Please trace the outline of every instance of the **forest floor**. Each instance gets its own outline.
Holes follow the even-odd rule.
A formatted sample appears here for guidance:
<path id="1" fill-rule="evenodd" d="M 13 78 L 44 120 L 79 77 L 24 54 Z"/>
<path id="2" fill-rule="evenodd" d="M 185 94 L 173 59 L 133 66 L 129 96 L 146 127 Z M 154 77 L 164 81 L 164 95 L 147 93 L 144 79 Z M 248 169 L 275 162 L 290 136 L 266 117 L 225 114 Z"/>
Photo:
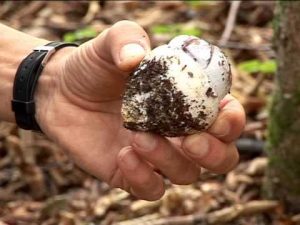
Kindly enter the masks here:
<path id="1" fill-rule="evenodd" d="M 0 21 L 30 34 L 51 40 L 77 41 L 81 43 L 90 39 L 117 21 L 125 19 L 134 20 L 143 26 L 149 34 L 153 47 L 165 43 L 174 36 L 180 34 L 187 34 L 199 36 L 221 47 L 229 57 L 232 63 L 233 81 L 232 94 L 238 98 L 245 108 L 247 115 L 247 124 L 241 138 L 236 142 L 242 157 L 237 168 L 225 175 L 218 175 L 205 171 L 196 183 L 184 186 L 172 185 L 166 181 L 168 188 L 163 199 L 153 202 L 139 200 L 121 190 L 111 189 L 104 183 L 88 175 L 71 162 L 61 149 L 43 136 L 17 129 L 15 125 L 0 121 L 0 225 L 109 225 L 132 225 L 145 224 L 149 225 L 210 224 L 270 224 L 277 225 L 286 224 L 290 225 L 300 223 L 300 215 L 290 215 L 279 202 L 263 199 L 265 174 L 268 161 L 263 150 L 266 145 L 268 110 L 268 104 L 273 88 L 273 82 L 276 65 L 272 48 L 272 40 L 273 36 L 272 25 L 275 3 L 271 1 L 224 2 L 218 1 L 199 2 L 195 1 L 107 1 L 100 4 L 96 1 L 86 2 L 62 2 L 32 1 L 28 2 L 0 1 Z"/>

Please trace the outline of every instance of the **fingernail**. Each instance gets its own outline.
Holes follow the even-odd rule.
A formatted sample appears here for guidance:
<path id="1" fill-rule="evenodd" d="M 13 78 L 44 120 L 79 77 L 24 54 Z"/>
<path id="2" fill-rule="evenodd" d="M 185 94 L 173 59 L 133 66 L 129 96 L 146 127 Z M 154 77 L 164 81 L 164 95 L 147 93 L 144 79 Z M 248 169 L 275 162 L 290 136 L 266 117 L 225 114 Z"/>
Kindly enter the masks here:
<path id="1" fill-rule="evenodd" d="M 186 149 L 191 155 L 199 158 L 203 157 L 208 154 L 209 148 L 209 144 L 208 139 L 200 135 L 192 135 L 194 136 L 190 136 L 188 142 Z"/>
<path id="2" fill-rule="evenodd" d="M 129 170 L 135 170 L 138 166 L 138 165 L 140 162 L 139 158 L 132 152 L 128 152 L 123 156 L 122 161 Z"/>
<path id="3" fill-rule="evenodd" d="M 157 140 L 154 135 L 153 135 L 149 133 L 145 133 L 139 132 L 141 133 L 137 133 L 134 138 L 134 142 L 140 150 L 145 151 L 150 151 L 154 150 L 157 144 Z"/>
<path id="4" fill-rule="evenodd" d="M 129 59 L 130 58 L 134 58 L 142 56 L 146 55 L 145 54 L 145 50 L 141 45 L 134 43 L 130 43 L 132 44 L 128 44 L 124 46 L 123 46 L 120 52 L 120 61 L 124 61 Z"/>
<path id="5" fill-rule="evenodd" d="M 229 122 L 227 120 L 223 119 L 224 120 L 219 120 L 214 124 L 213 125 L 210 130 L 210 133 L 218 137 L 222 137 L 227 135 L 231 132 L 230 131 L 231 128 Z"/>

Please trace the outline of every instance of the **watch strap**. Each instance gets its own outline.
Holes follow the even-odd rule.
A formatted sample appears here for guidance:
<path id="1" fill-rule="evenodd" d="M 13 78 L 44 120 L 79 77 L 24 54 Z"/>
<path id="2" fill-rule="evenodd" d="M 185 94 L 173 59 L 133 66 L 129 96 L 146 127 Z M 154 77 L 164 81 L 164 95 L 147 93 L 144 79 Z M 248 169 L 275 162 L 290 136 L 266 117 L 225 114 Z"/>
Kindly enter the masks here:
<path id="1" fill-rule="evenodd" d="M 40 76 L 47 62 L 54 53 L 58 50 L 64 47 L 73 46 L 78 46 L 77 44 L 73 43 L 51 42 L 46 45 L 35 48 L 32 53 L 31 53 L 22 61 L 17 70 L 14 82 L 13 91 L 12 109 L 15 113 L 16 122 L 19 127 L 28 130 L 42 131 L 41 130 L 35 118 L 35 106 L 34 95 L 39 76 Z"/>

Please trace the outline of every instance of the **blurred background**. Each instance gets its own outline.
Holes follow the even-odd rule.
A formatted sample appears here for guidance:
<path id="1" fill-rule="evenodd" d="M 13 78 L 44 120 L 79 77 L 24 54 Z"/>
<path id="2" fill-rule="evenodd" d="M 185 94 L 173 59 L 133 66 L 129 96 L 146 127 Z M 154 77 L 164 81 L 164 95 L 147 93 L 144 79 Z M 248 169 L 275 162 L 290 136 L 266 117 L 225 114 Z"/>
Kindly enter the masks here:
<path id="1" fill-rule="evenodd" d="M 277 67 L 273 45 L 273 33 L 275 1 L 117 1 L 92 1 L 88 2 L 76 1 L 0 1 L 0 22 L 8 25 L 32 35 L 51 40 L 59 40 L 82 43 L 92 38 L 116 22 L 124 19 L 136 21 L 148 32 L 153 47 L 166 43 L 173 37 L 180 34 L 195 35 L 221 47 L 231 60 L 233 76 L 232 94 L 239 99 L 245 108 L 247 115 L 247 124 L 242 135 L 237 143 L 241 156 L 241 161 L 235 170 L 225 175 L 218 175 L 205 171 L 199 181 L 192 185 L 182 186 L 171 185 L 167 182 L 168 190 L 161 200 L 154 202 L 141 201 L 120 190 L 111 190 L 107 185 L 83 172 L 71 162 L 62 150 L 43 136 L 20 130 L 14 125 L 0 121 L 0 225 L 38 224 L 47 225 L 75 225 L 114 224 L 118 225 L 157 224 L 296 224 L 300 219 L 296 214 L 290 215 L 279 202 L 266 200 L 263 194 L 265 173 L 268 161 L 263 149 L 266 142 L 267 133 L 268 105 L 274 86 L 274 76 Z"/>

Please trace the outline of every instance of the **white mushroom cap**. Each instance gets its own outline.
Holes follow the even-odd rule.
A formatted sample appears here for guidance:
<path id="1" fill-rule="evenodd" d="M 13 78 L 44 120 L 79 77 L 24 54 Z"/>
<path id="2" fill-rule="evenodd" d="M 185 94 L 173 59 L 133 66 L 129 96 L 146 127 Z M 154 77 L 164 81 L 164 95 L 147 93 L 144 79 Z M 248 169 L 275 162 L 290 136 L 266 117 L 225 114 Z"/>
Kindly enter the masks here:
<path id="1" fill-rule="evenodd" d="M 229 92 L 231 84 L 231 76 L 230 65 L 227 58 L 221 50 L 216 46 L 210 44 L 204 40 L 193 36 L 184 35 L 180 35 L 170 41 L 168 45 L 172 48 L 180 50 L 184 52 L 197 61 L 202 71 L 206 75 L 213 85 L 213 90 L 217 93 L 220 100 Z M 186 48 L 185 52 L 183 48 Z"/>
<path id="2" fill-rule="evenodd" d="M 133 74 L 127 86 L 127 91 L 125 92 L 122 110 L 125 126 L 130 129 L 134 129 L 146 131 L 153 131 L 168 136 L 175 136 L 194 133 L 208 128 L 213 122 L 217 116 L 219 109 L 219 103 L 229 91 L 231 83 L 231 79 L 230 66 L 225 56 L 218 47 L 214 46 L 203 40 L 193 36 L 182 35 L 173 39 L 169 44 L 158 47 L 153 50 L 145 58 L 137 69 Z M 166 88 L 170 82 L 172 84 L 169 92 Z M 153 110 L 157 112 L 156 116 L 153 115 Z M 167 101 L 169 105 L 165 105 L 163 101 Z M 161 67 L 161 71 L 158 71 L 157 66 Z M 133 87 L 129 85 L 134 85 L 139 87 Z M 177 101 L 179 104 L 172 104 Z M 161 105 L 157 105 L 160 100 Z M 163 128 L 159 128 L 161 123 Z M 146 83 L 147 88 L 144 88 Z"/>

